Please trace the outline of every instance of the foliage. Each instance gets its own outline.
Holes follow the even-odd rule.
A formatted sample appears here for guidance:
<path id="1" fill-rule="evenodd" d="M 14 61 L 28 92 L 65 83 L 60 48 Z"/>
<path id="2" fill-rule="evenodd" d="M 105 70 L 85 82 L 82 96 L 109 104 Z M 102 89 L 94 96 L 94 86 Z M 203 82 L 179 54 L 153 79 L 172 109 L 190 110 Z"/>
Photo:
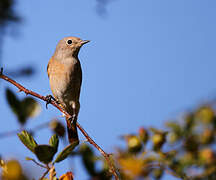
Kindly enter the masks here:
<path id="1" fill-rule="evenodd" d="M 186 114 L 178 120 L 175 120 L 166 122 L 166 131 L 150 128 L 148 129 L 140 128 L 138 134 L 128 135 L 124 137 L 127 144 L 127 148 L 119 148 L 116 154 L 116 162 L 120 170 L 122 179 L 134 179 L 152 177 L 155 179 L 160 179 L 167 173 L 173 176 L 183 179 L 195 179 L 193 180 L 202 179 L 212 180 L 216 178 L 216 172 L 215 163 L 216 161 L 214 143 L 215 145 L 216 121 L 216 116 L 213 107 L 209 105 L 205 105 L 198 108 L 192 112 Z M 142 137 L 150 137 L 148 139 Z"/>
<path id="2" fill-rule="evenodd" d="M 216 115 L 213 106 L 209 105 L 203 105 L 192 111 L 185 114 L 176 120 L 168 121 L 163 129 L 140 127 L 136 133 L 122 136 L 126 146 L 122 147 L 117 147 L 115 152 L 110 157 L 110 159 L 117 169 L 119 173 L 120 178 L 128 180 L 149 178 L 158 179 L 164 178 L 166 174 L 182 179 L 199 180 L 213 180 L 216 176 L 216 170 L 215 166 L 216 160 L 215 151 Z M 94 149 L 85 143 L 81 144 L 78 149 L 74 149 L 79 143 L 70 144 L 58 153 L 59 137 L 65 137 L 65 127 L 56 118 L 45 127 L 50 127 L 54 134 L 49 140 L 49 144 L 38 144 L 33 136 L 39 129 L 36 128 L 30 132 L 24 130 L 18 133 L 18 136 L 21 141 L 37 158 L 39 162 L 32 158 L 27 157 L 26 160 L 32 161 L 38 165 L 47 169 L 50 175 L 49 179 L 56 178 L 55 168 L 55 164 L 74 156 L 80 156 L 83 164 L 91 179 L 103 179 L 107 180 L 112 178 L 112 174 L 109 173 L 109 168 L 106 160 L 101 156 L 96 153 Z M 22 125 L 26 123 L 28 119 L 34 117 L 29 115 L 35 108 L 29 104 L 32 108 L 22 108 L 22 102 L 25 102 L 25 99 L 19 100 L 16 95 L 11 90 L 7 89 L 6 97 L 11 108 L 17 117 L 18 122 Z M 5 161 L 1 160 L 2 174 L 2 179 L 11 179 L 6 178 L 7 174 L 5 170 L 6 164 L 9 163 L 6 169 L 11 167 L 10 165 L 11 161 Z M 73 179 L 73 172 L 66 172 L 59 179 Z M 17 173 L 21 177 L 27 178 L 20 169 L 22 169 L 20 164 L 16 161 Z M 27 114 L 26 121 L 20 121 L 20 113 Z M 31 101 L 40 106 L 33 98 Z M 11 171 L 10 175 L 14 174 Z"/>
<path id="3" fill-rule="evenodd" d="M 18 21 L 19 19 L 15 12 L 14 13 L 13 7 L 15 2 L 13 1 L 15 0 L 1 0 L 0 3 L 0 22 L 1 26 L 7 25 L 4 23 L 7 23 L 11 21 Z"/>
<path id="4" fill-rule="evenodd" d="M 28 118 L 34 117 L 38 115 L 40 111 L 40 107 L 38 103 L 33 98 L 29 97 L 24 98 L 23 100 L 19 100 L 13 92 L 9 89 L 6 90 L 6 95 L 7 101 L 12 110 L 16 115 L 20 124 L 23 125 L 25 124 Z"/>
<path id="5" fill-rule="evenodd" d="M 45 164 L 46 165 L 50 163 L 54 164 L 62 161 L 69 155 L 71 154 L 73 150 L 78 144 L 78 142 L 76 142 L 72 144 L 69 145 L 65 148 L 58 154 L 56 159 L 52 162 L 54 155 L 57 153 L 59 142 L 58 136 L 54 134 L 50 139 L 49 141 L 49 145 L 38 145 L 32 136 L 26 131 L 22 131 L 21 133 L 18 133 L 18 136 L 23 144 L 32 152 L 37 156 L 38 160 Z M 30 160 L 32 160 L 31 157 Z"/>

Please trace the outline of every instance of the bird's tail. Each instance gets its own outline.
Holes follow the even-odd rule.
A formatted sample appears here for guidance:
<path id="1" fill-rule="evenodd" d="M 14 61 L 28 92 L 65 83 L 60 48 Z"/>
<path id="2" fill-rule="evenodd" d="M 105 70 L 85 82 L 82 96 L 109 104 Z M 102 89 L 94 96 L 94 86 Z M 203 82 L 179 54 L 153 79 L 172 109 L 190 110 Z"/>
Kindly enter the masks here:
<path id="1" fill-rule="evenodd" d="M 75 142 L 77 143 L 77 142 L 79 143 L 78 133 L 77 131 L 76 120 L 71 123 L 71 119 L 70 118 L 66 118 L 67 124 L 68 139 L 71 144 Z"/>

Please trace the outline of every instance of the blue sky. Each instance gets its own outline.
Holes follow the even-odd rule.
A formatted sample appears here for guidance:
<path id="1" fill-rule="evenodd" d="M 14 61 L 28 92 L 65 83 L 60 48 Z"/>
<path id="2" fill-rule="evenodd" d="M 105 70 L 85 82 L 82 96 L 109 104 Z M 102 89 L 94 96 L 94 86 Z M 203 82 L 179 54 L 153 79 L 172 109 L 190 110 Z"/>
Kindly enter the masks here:
<path id="1" fill-rule="evenodd" d="M 149 126 L 163 127 L 165 120 L 178 116 L 181 112 L 193 107 L 197 104 L 215 96 L 216 85 L 215 80 L 216 55 L 215 50 L 216 34 L 216 25 L 215 21 L 216 11 L 216 1 L 186 0 L 177 1 L 169 0 L 158 1 L 128 0 L 115 0 L 107 5 L 107 15 L 99 16 L 96 12 L 97 1 L 69 1 L 37 0 L 39 1 L 18 0 L 15 9 L 23 19 L 22 23 L 17 27 L 20 36 L 6 36 L 4 40 L 3 55 L 3 65 L 5 69 L 12 69 L 27 64 L 35 66 L 37 72 L 34 77 L 27 79 L 18 79 L 24 86 L 44 95 L 51 93 L 46 72 L 46 67 L 49 59 L 52 55 L 58 40 L 66 36 L 75 36 L 92 41 L 83 47 L 79 56 L 83 70 L 83 82 L 81 94 L 81 109 L 79 117 L 80 124 L 85 128 L 98 144 L 102 146 L 108 153 L 121 143 L 119 136 L 123 134 L 136 132 L 140 126 L 151 127 Z M 25 156 L 32 156 L 17 139 L 17 136 L 0 140 L 1 147 L 1 155 L 9 157 L 19 156 L 23 162 Z M 17 128 L 16 118 L 11 112 L 4 98 L 0 110 L 4 114 L 0 132 Z M 44 103 L 40 102 L 42 106 L 42 114 L 28 122 L 28 127 L 33 127 L 54 117 L 60 117 L 60 113 L 51 106 L 46 111 Z M 51 133 L 47 130 L 42 130 L 36 138 L 39 143 L 47 143 Z M 80 167 L 79 161 L 75 159 L 75 175 L 81 179 L 87 179 L 86 175 Z M 58 175 L 64 173 L 61 169 L 67 167 L 67 161 L 57 166 Z M 13 87 L 1 81 L 1 87 Z M 0 93 L 4 95 L 4 89 L 0 88 Z M 20 99 L 25 94 L 19 94 Z M 29 166 L 31 162 L 24 162 Z"/>

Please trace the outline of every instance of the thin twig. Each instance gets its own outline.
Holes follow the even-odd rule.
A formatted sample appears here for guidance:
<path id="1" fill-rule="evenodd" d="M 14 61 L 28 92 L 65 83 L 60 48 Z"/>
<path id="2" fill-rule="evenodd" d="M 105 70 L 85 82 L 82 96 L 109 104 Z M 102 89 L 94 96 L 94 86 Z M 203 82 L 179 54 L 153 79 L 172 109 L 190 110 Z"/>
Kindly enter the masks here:
<path id="1" fill-rule="evenodd" d="M 0 138 L 3 138 L 15 135 L 21 131 L 20 129 L 16 129 L 18 130 L 14 130 L 5 132 L 1 132 L 0 134 Z"/>
<path id="2" fill-rule="evenodd" d="M 47 128 L 49 126 L 50 122 L 45 122 L 43 123 L 42 123 L 32 128 L 31 127 L 31 131 L 34 131 L 32 132 L 40 130 L 44 128 Z"/>
<path id="3" fill-rule="evenodd" d="M 47 169 L 39 180 L 43 180 L 45 176 L 49 173 L 49 169 Z"/>
<path id="4" fill-rule="evenodd" d="M 31 159 L 31 161 L 32 161 L 37 165 L 43 168 L 47 169 L 47 167 L 39 163 L 34 159 Z"/>
<path id="5" fill-rule="evenodd" d="M 43 180 L 45 176 L 49 173 L 50 169 L 49 165 L 47 163 L 45 167 L 47 169 L 39 180 Z"/>
<path id="6" fill-rule="evenodd" d="M 107 162 L 111 173 L 113 174 L 116 180 L 119 180 L 119 178 L 115 169 L 115 168 L 112 163 L 110 159 L 108 154 L 99 146 L 98 146 L 88 134 L 81 126 L 77 121 L 77 126 L 79 129 L 89 142 L 91 144 L 103 155 Z M 37 93 L 27 89 L 20 84 L 15 81 L 12 79 L 4 75 L 3 74 L 3 69 L 1 68 L 0 74 L 0 78 L 1 78 L 9 82 L 15 86 L 20 90 L 18 91 L 23 91 L 26 95 L 30 94 L 31 95 L 47 102 L 47 98 L 46 97 L 41 95 Z M 52 99 L 49 103 L 56 107 L 58 109 L 67 117 L 69 117 L 65 119 L 72 117 L 62 108 L 58 105 L 58 103 L 53 100 Z M 71 126 L 70 122 L 67 121 L 67 125 L 70 127 Z M 49 171 L 45 174 L 46 175 Z"/>
<path id="7" fill-rule="evenodd" d="M 80 130 L 84 136 L 85 136 L 89 143 L 93 145 L 94 147 L 98 149 L 98 152 L 99 150 L 102 155 L 103 155 L 107 162 L 110 169 L 110 172 L 114 175 L 116 180 L 118 180 L 119 179 L 114 167 L 110 159 L 109 154 L 108 154 L 99 146 L 95 143 L 93 139 L 91 139 L 87 132 L 83 129 L 79 123 L 77 121 L 77 126 Z"/>
<path id="8" fill-rule="evenodd" d="M 24 129 L 16 129 L 18 130 L 14 130 L 5 132 L 0 132 L 0 139 L 3 138 L 15 135 L 18 135 L 16 134 L 23 130 Z M 45 123 L 40 124 L 32 128 L 31 129 L 30 131 L 32 132 L 40 130 L 43 128 L 47 127 L 49 124 L 49 122 L 45 122 Z"/>

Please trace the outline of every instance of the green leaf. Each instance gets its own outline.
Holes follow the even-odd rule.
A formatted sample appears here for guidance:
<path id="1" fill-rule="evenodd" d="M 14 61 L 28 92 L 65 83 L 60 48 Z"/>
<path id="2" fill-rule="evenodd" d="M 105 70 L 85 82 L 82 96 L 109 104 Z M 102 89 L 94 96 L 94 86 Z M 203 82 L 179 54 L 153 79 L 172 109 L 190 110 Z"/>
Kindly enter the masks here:
<path id="1" fill-rule="evenodd" d="M 57 153 L 59 143 L 59 139 L 57 135 L 56 134 L 54 135 L 50 138 L 49 143 L 55 150 Z"/>
<path id="2" fill-rule="evenodd" d="M 22 143 L 31 151 L 34 153 L 35 153 L 35 148 L 38 146 L 36 142 L 32 136 L 26 131 L 22 131 L 22 132 L 17 134 Z"/>
<path id="3" fill-rule="evenodd" d="M 56 153 L 55 148 L 52 147 L 54 146 L 46 145 L 38 145 L 35 149 L 35 153 L 37 157 L 39 160 L 40 161 L 46 164 L 50 163 L 52 161 L 53 157 L 55 154 Z"/>
<path id="4" fill-rule="evenodd" d="M 9 105 L 14 113 L 18 116 L 20 111 L 20 105 L 21 103 L 14 93 L 9 89 L 7 87 L 6 92 L 6 98 Z"/>
<path id="5" fill-rule="evenodd" d="M 37 101 L 30 97 L 25 98 L 21 101 L 17 98 L 15 94 L 9 89 L 7 89 L 6 92 L 6 96 L 8 103 L 10 106 L 13 112 L 17 115 L 19 123 L 23 124 L 21 125 L 25 124 L 27 119 L 31 117 L 33 117 L 39 114 L 40 110 L 40 106 Z"/>
<path id="6" fill-rule="evenodd" d="M 64 137 L 65 135 L 65 128 L 63 124 L 59 121 L 57 119 L 53 119 L 55 120 L 52 120 L 49 124 L 50 129 L 56 134 L 60 137 Z"/>
<path id="7" fill-rule="evenodd" d="M 67 159 L 68 154 L 69 156 L 73 150 L 79 143 L 79 141 L 77 141 L 67 146 L 63 149 L 64 150 L 60 152 L 57 156 L 54 162 L 55 163 L 56 162 L 57 163 L 64 160 L 66 157 Z"/>
<path id="8" fill-rule="evenodd" d="M 173 132 L 179 136 L 181 136 L 183 132 L 182 127 L 180 126 L 181 125 L 176 122 L 167 122 L 166 125 L 169 129 L 170 128 Z"/>
<path id="9" fill-rule="evenodd" d="M 30 97 L 26 97 L 28 98 L 23 99 L 21 103 L 23 112 L 25 113 L 25 117 L 27 118 L 34 117 L 39 114 L 40 110 L 40 106 L 36 100 Z"/>

